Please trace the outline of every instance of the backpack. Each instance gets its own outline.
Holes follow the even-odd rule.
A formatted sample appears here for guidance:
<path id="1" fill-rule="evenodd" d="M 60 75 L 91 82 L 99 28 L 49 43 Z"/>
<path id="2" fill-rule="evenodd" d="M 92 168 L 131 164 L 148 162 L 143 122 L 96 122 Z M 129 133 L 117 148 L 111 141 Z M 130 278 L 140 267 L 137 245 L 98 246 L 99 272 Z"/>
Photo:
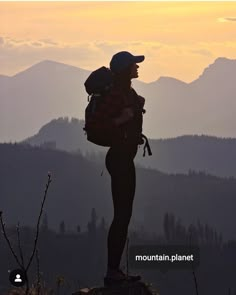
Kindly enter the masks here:
<path id="1" fill-rule="evenodd" d="M 108 147 L 111 146 L 114 133 L 110 123 L 108 125 L 108 119 L 104 110 L 104 102 L 103 97 L 108 94 L 112 87 L 113 78 L 112 73 L 109 69 L 103 66 L 91 73 L 87 79 L 84 84 L 86 91 L 89 94 L 88 99 L 89 102 L 85 110 L 85 127 L 83 128 L 87 135 L 87 140 L 95 144 Z"/>
<path id="2" fill-rule="evenodd" d="M 86 91 L 89 95 L 98 94 L 104 94 L 109 91 L 112 86 L 113 77 L 112 74 L 111 70 L 104 66 L 92 72 L 87 79 L 84 84 Z"/>
<path id="3" fill-rule="evenodd" d="M 118 129 L 114 130 L 114 126 L 112 126 L 110 119 L 107 114 L 105 104 L 104 96 L 108 95 L 112 88 L 113 84 L 113 76 L 111 70 L 110 70 L 104 66 L 92 72 L 87 79 L 84 84 L 86 91 L 88 94 L 88 100 L 89 102 L 85 110 L 85 126 L 83 129 L 86 133 L 88 141 L 101 146 L 110 147 L 114 142 L 116 135 L 120 135 Z M 146 148 L 149 155 L 152 155 L 151 149 L 147 137 L 141 133 L 141 138 L 145 140 L 144 151 L 143 156 L 145 156 Z"/>

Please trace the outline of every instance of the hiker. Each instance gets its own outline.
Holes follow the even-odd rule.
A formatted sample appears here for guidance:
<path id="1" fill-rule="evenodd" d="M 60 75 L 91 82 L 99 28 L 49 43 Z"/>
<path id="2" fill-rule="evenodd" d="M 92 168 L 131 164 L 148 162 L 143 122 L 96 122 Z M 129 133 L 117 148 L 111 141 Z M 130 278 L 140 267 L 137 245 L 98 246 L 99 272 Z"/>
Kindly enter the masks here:
<path id="1" fill-rule="evenodd" d="M 114 141 L 112 145 L 109 149 L 106 156 L 106 167 L 111 177 L 111 186 L 114 210 L 114 217 L 109 230 L 107 242 L 108 254 L 108 259 L 107 272 L 103 282 L 107 286 L 125 281 L 137 281 L 142 278 L 138 276 L 125 275 L 120 268 L 120 262 L 127 238 L 128 228 L 132 213 L 133 200 L 135 195 L 136 179 L 134 161 L 137 151 L 138 145 L 143 144 L 142 133 L 142 116 L 145 99 L 137 94 L 131 86 L 131 80 L 138 77 L 138 64 L 144 61 L 145 56 L 133 56 L 130 52 L 123 51 L 114 55 L 110 62 L 110 69 L 113 74 L 113 88 L 109 95 L 110 102 L 113 102 L 113 108 L 119 108 L 119 115 L 113 119 L 113 123 L 119 132 L 116 132 Z"/>

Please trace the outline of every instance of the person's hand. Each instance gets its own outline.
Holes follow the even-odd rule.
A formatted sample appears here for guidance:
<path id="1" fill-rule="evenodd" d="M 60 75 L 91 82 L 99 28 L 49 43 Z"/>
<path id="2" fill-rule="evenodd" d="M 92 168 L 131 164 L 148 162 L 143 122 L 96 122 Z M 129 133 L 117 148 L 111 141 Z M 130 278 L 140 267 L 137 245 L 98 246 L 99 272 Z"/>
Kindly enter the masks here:
<path id="1" fill-rule="evenodd" d="M 127 122 L 133 118 L 134 116 L 134 112 L 132 108 L 131 107 L 127 107 L 125 108 L 124 108 L 120 116 L 114 119 L 114 123 L 118 126 L 123 124 Z"/>
<path id="2" fill-rule="evenodd" d="M 123 119 L 127 121 L 133 118 L 134 116 L 134 112 L 132 108 L 130 107 L 125 107 L 127 108 L 123 109 L 122 115 Z"/>
<path id="3" fill-rule="evenodd" d="M 145 102 L 145 98 L 139 95 L 138 96 L 139 102 L 142 108 L 144 107 Z"/>

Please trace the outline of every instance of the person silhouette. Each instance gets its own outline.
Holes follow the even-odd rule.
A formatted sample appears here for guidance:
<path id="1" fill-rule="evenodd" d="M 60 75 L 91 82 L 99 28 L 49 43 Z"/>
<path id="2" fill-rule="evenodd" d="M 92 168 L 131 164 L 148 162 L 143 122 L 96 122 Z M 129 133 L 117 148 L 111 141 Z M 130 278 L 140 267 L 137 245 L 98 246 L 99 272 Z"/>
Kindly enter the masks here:
<path id="1" fill-rule="evenodd" d="M 16 280 L 15 278 L 14 282 L 22 282 L 21 275 L 20 274 L 16 274 Z"/>
<path id="2" fill-rule="evenodd" d="M 142 277 L 133 275 L 125 275 L 120 268 L 120 263 L 127 237 L 129 223 L 132 215 L 133 200 L 135 195 L 136 181 L 136 175 L 134 161 L 137 151 L 138 145 L 144 143 L 142 137 L 142 127 L 145 99 L 137 94 L 131 86 L 131 79 L 138 77 L 138 67 L 137 63 L 141 63 L 145 58 L 143 55 L 139 56 L 135 56 L 126 51 L 121 51 L 114 55 L 110 62 L 110 69 L 113 74 L 113 88 L 109 94 L 109 98 L 113 104 L 117 109 L 116 113 L 119 114 L 113 119 L 113 123 L 117 130 L 114 142 L 107 152 L 105 163 L 108 171 L 111 177 L 111 187 L 114 212 L 114 216 L 108 232 L 107 245 L 108 254 L 107 265 L 107 272 L 104 278 L 104 285 L 108 286 L 125 281 L 138 281 Z"/>

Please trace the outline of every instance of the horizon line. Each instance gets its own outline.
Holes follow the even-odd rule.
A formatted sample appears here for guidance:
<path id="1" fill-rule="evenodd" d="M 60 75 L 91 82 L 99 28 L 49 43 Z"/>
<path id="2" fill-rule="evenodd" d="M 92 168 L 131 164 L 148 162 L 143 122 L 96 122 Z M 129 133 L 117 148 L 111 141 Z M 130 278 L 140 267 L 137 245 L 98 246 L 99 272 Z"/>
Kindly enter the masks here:
<path id="1" fill-rule="evenodd" d="M 91 70 L 86 69 L 59 61 L 47 59 L 44 59 L 40 61 L 32 64 L 33 65 L 28 66 L 25 68 L 17 72 L 10 76 L 9 75 L 1 74 L 0 72 L 0 78 L 1 76 L 3 77 L 12 78 L 19 74 L 20 74 L 41 63 L 45 62 L 49 62 L 56 63 L 76 68 L 81 70 L 90 72 L 90 73 L 97 69 Z M 136 80 L 140 82 L 142 83 L 149 84 L 150 84 L 154 83 L 160 80 L 160 78 L 169 78 L 182 82 L 186 84 L 190 84 L 195 81 L 199 79 L 199 78 L 207 67 L 210 65 L 214 64 L 218 59 L 225 59 L 233 61 L 236 61 L 236 59 L 229 58 L 225 57 L 218 57 L 214 59 L 213 63 L 208 64 L 208 66 L 206 66 L 198 77 L 194 79 L 191 82 L 187 82 L 179 79 L 175 77 L 167 76 L 159 76 L 158 79 L 148 82 L 143 81 L 139 79 Z M 1 3 L 2 0 L 0 0 Z"/>

